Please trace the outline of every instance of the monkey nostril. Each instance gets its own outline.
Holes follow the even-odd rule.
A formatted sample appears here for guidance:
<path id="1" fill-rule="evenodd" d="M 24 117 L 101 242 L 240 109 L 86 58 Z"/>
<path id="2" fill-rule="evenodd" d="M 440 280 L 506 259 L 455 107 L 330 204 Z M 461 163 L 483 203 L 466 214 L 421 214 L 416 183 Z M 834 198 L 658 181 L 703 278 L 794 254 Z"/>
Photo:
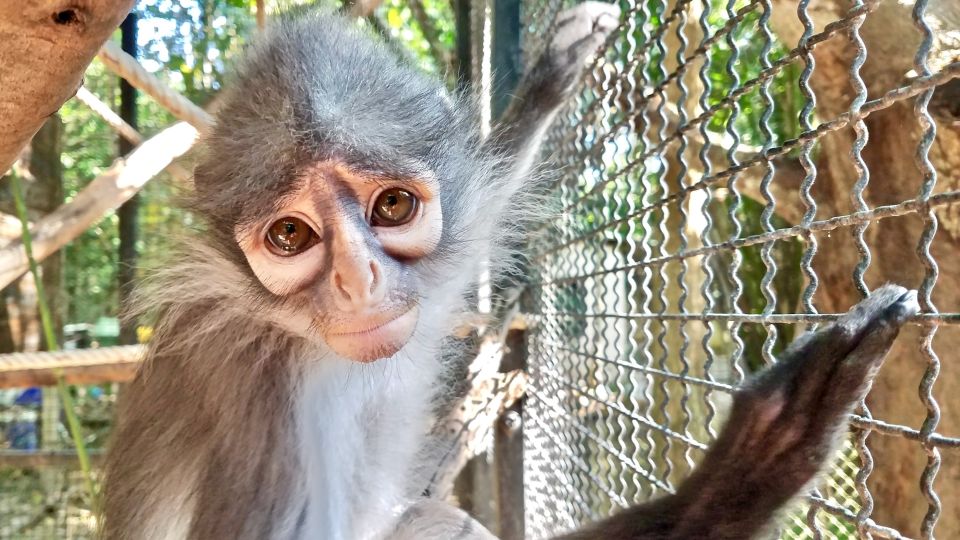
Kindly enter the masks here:
<path id="1" fill-rule="evenodd" d="M 381 281 L 379 267 L 375 261 L 371 260 L 369 263 L 370 273 L 371 271 L 371 276 L 369 288 L 369 294 L 374 295 L 379 287 Z"/>
<path id="2" fill-rule="evenodd" d="M 333 280 L 335 289 L 341 295 L 348 301 L 352 301 L 352 296 L 348 288 L 343 285 L 343 280 L 339 272 L 335 272 L 333 276 Z"/>

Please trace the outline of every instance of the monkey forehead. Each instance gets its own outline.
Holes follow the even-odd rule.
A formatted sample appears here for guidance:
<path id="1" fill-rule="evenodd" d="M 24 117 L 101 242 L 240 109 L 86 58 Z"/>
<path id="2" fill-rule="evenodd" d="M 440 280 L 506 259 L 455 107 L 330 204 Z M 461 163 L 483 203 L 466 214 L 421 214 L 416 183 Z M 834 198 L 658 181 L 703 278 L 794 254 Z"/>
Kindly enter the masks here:
<path id="1" fill-rule="evenodd" d="M 296 18 L 282 17 L 250 51 L 228 89 L 214 127 L 205 144 L 207 154 L 197 167 L 196 184 L 201 196 L 208 198 L 211 210 L 229 209 L 259 196 L 275 200 L 294 186 L 304 168 L 321 161 L 335 160 L 369 173 L 397 177 L 414 177 L 426 167 L 443 183 L 446 179 L 462 179 L 474 165 L 478 134 L 471 114 L 451 104 L 440 84 L 397 60 L 392 52 L 340 17 L 315 12 Z"/>
<path id="2" fill-rule="evenodd" d="M 336 147 L 341 151 L 368 149 L 380 154 L 396 151 L 403 154 L 428 156 L 455 141 L 448 137 L 463 126 L 459 109 L 452 103 L 438 79 L 428 76 L 399 59 L 396 54 L 352 21 L 335 15 L 315 12 L 295 17 L 281 17 L 250 50 L 238 71 L 236 81 L 229 87 L 223 116 L 240 115 L 247 123 L 257 122 L 286 130 L 302 143 L 321 143 L 324 148 Z"/>

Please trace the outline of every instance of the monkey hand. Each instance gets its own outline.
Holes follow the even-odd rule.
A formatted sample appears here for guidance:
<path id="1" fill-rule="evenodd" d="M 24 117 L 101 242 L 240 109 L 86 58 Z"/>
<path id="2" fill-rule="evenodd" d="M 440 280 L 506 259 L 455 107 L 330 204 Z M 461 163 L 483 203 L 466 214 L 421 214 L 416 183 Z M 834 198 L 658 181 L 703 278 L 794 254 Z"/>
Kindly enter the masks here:
<path id="1" fill-rule="evenodd" d="M 848 417 L 857 403 L 864 398 L 876 373 L 905 320 L 919 311 L 916 292 L 898 286 L 888 285 L 878 289 L 833 323 L 800 339 L 786 351 L 778 363 L 767 369 L 737 393 L 727 426 L 691 480 L 687 495 L 705 504 L 724 506 L 725 524 L 698 523 L 715 538 L 750 538 L 743 531 L 760 530 L 779 508 L 800 492 L 823 468 L 846 429 Z"/>
<path id="2" fill-rule="evenodd" d="M 889 285 L 880 288 L 833 323 L 796 341 L 776 364 L 765 370 L 736 393 L 727 425 L 690 478 L 679 487 L 676 493 L 628 510 L 565 538 L 572 539 L 602 538 L 676 540 L 698 538 L 717 540 L 740 540 L 752 538 L 765 531 L 779 510 L 806 487 L 824 466 L 846 429 L 849 414 L 864 395 L 904 321 L 919 311 L 916 292 Z"/>
<path id="3" fill-rule="evenodd" d="M 589 59 L 596 53 L 607 37 L 618 25 L 620 10 L 616 5 L 593 1 L 588 1 L 565 10 L 557 16 L 550 40 L 541 55 L 528 74 L 526 80 L 525 97 L 538 105 L 552 108 L 562 103 L 568 93 L 579 79 Z"/>
<path id="4" fill-rule="evenodd" d="M 427 499 L 418 502 L 406 509 L 393 526 L 392 531 L 385 536 L 383 540 L 431 540 L 435 539 L 462 540 L 497 540 L 494 536 L 479 523 L 462 510 L 438 500 Z"/>

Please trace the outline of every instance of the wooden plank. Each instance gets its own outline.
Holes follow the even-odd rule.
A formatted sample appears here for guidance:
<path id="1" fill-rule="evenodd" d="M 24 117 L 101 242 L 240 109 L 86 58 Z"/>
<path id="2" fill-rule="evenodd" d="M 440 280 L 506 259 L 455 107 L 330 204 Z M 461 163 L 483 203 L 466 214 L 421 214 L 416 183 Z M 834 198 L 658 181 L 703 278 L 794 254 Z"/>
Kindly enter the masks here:
<path id="1" fill-rule="evenodd" d="M 0 450 L 0 469 L 9 468 L 53 468 L 57 469 L 76 468 L 80 465 L 76 452 L 72 450 L 29 451 L 13 450 Z M 103 458 L 103 452 L 98 450 L 88 451 L 93 466 L 99 466 Z"/>
<path id="2" fill-rule="evenodd" d="M 132 379 L 144 353 L 144 346 L 140 345 L 125 346 L 38 353 L 20 353 L 0 355 L 0 388 L 15 388 L 35 386 L 55 386 L 58 374 L 62 374 L 68 384 L 93 384 L 115 382 L 126 382 Z"/>
<path id="3" fill-rule="evenodd" d="M 439 447 L 447 449 L 439 456 L 434 474 L 425 490 L 433 496 L 444 498 L 450 495 L 455 479 L 465 465 L 472 457 L 489 448 L 493 441 L 493 433 L 496 420 L 525 393 L 526 374 L 519 370 L 503 373 L 498 372 L 503 353 L 502 345 L 494 340 L 488 340 L 481 345 L 479 353 L 470 366 L 470 387 L 467 393 L 445 418 L 441 419 L 434 429 Z"/>

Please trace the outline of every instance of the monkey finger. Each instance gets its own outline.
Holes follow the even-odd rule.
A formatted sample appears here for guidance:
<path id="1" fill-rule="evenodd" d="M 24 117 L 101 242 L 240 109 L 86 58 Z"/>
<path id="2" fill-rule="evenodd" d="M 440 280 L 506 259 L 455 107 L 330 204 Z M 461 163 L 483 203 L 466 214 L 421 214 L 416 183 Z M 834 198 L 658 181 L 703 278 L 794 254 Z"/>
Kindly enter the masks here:
<path id="1" fill-rule="evenodd" d="M 901 325 L 907 318 L 919 311 L 916 291 L 911 291 L 896 285 L 888 284 L 877 289 L 867 298 L 856 305 L 836 321 L 835 325 L 845 330 L 853 341 L 858 341 L 871 325 L 878 323 L 882 320 L 889 324 Z"/>
<path id="2" fill-rule="evenodd" d="M 853 404 L 862 399 L 869 385 L 890 349 L 904 321 L 919 312 L 919 305 L 917 301 L 917 291 L 903 291 L 893 303 L 877 310 L 877 315 L 873 317 L 865 333 L 853 351 L 840 362 L 824 395 L 821 405 L 822 414 L 846 414 Z"/>

